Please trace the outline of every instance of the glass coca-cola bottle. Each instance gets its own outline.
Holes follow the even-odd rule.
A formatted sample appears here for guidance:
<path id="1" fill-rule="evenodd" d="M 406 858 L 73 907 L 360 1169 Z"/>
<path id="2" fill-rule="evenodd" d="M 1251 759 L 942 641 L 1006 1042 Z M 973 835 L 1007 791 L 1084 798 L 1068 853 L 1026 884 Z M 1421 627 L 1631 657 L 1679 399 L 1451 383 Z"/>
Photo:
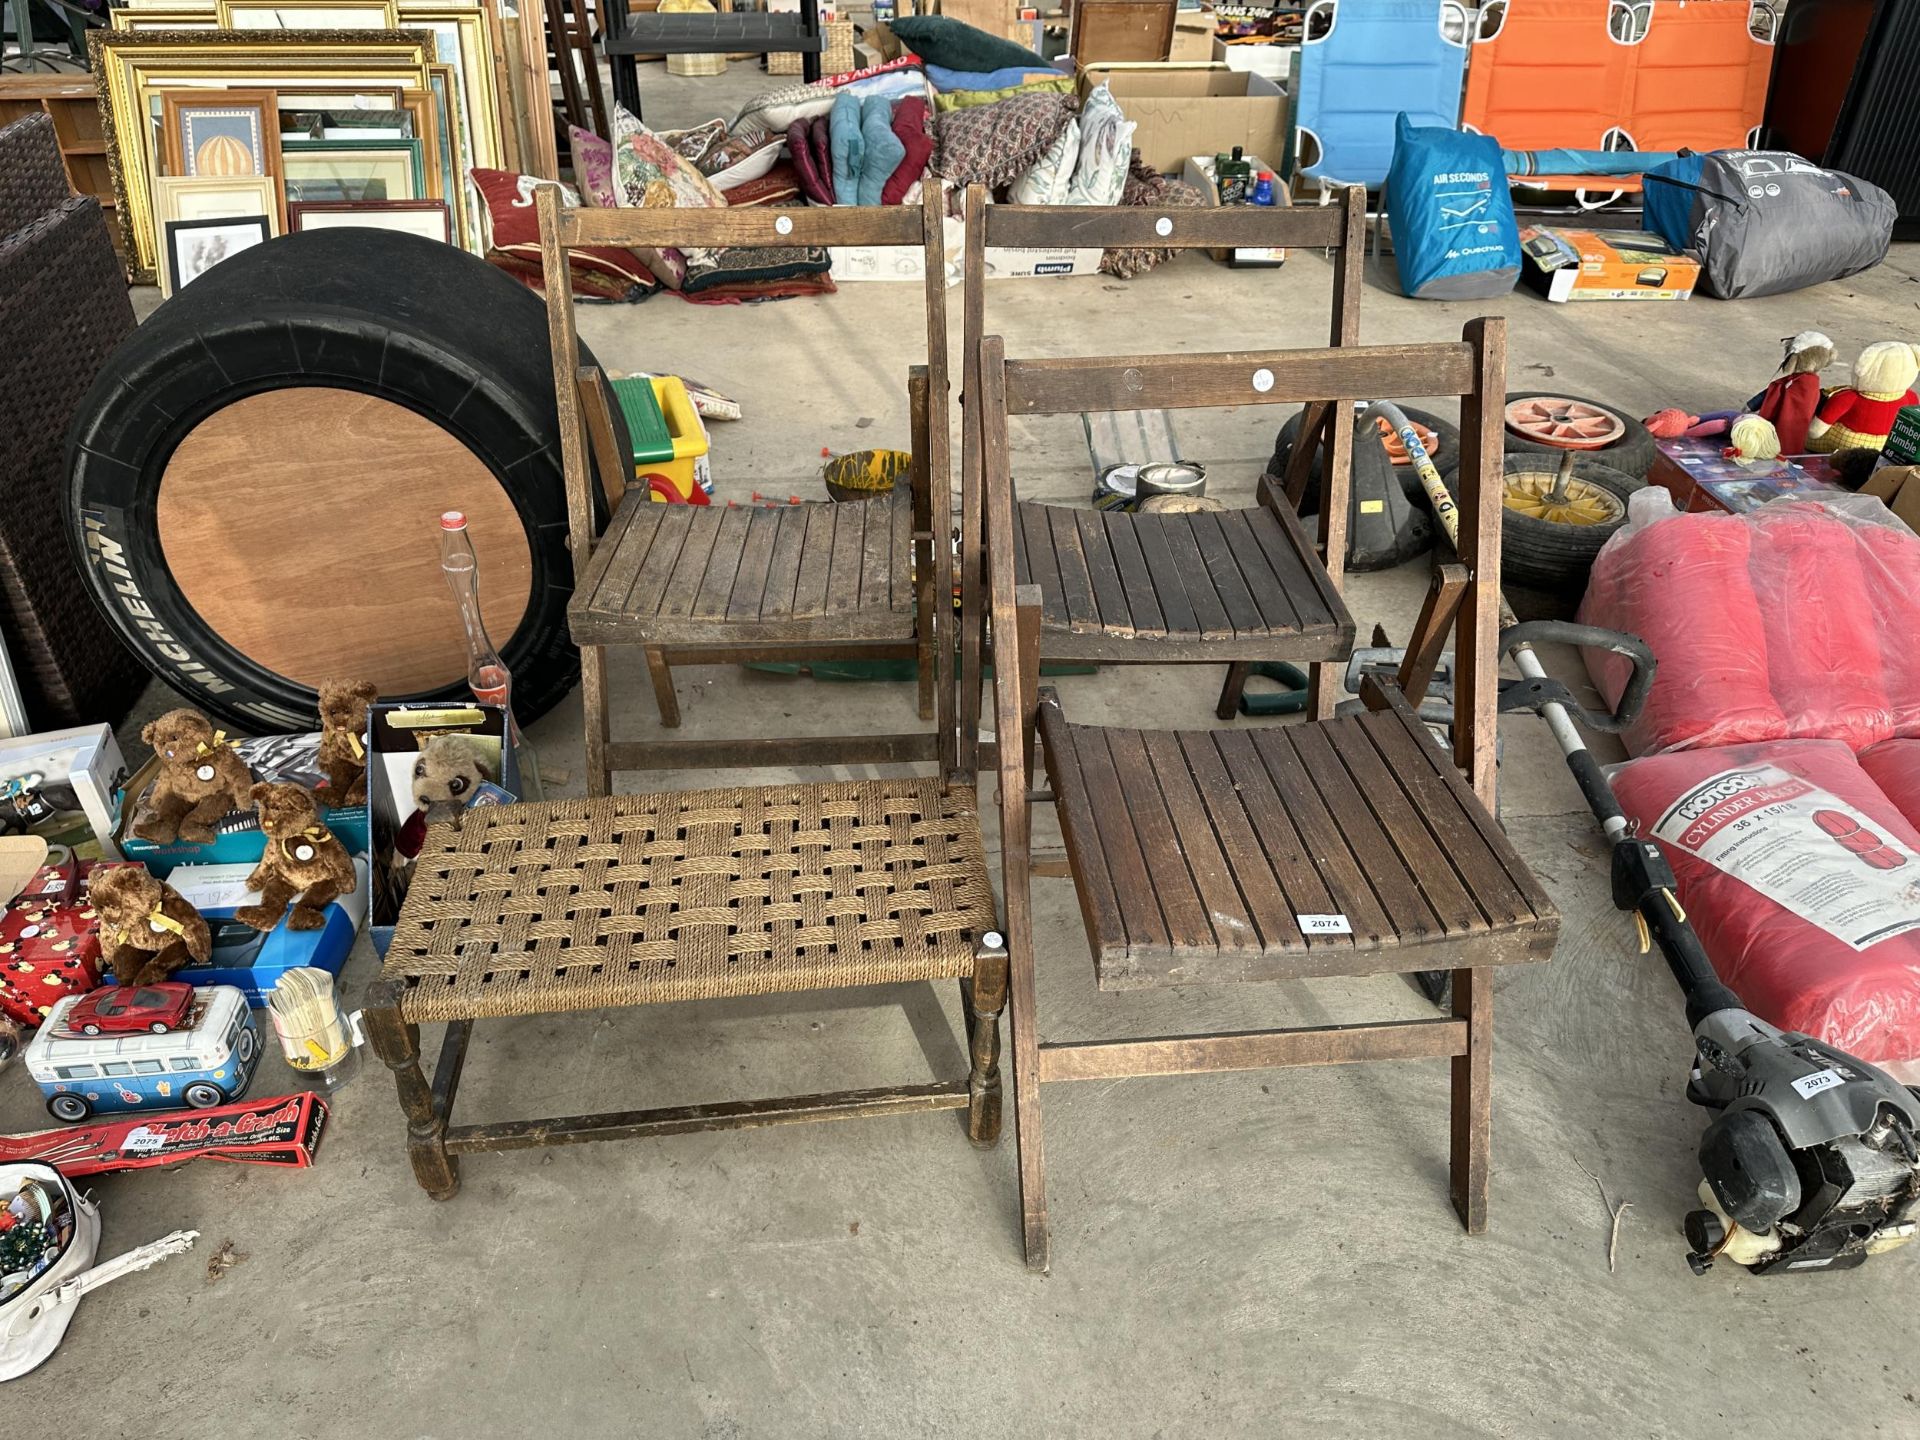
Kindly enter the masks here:
<path id="1" fill-rule="evenodd" d="M 519 773 L 519 797 L 529 801 L 543 798 L 536 757 L 521 732 L 511 710 L 512 675 L 487 633 L 480 604 L 477 557 L 467 530 L 467 519 L 461 511 L 447 511 L 440 516 L 442 570 L 458 607 L 467 645 L 469 686 L 477 701 L 505 707 L 508 739 L 513 746 Z"/>

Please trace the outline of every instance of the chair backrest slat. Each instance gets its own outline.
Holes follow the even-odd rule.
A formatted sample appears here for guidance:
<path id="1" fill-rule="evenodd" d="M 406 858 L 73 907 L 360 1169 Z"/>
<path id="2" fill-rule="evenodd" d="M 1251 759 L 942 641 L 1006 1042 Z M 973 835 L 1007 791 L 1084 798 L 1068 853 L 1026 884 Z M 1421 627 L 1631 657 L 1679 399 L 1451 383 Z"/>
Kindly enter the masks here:
<path id="1" fill-rule="evenodd" d="M 1199 354 L 1020 360 L 1007 361 L 1006 402 L 1010 414 L 1029 415 L 1156 409 L 1203 408 L 1310 401 L 1333 395 L 1375 399 L 1468 393 L 1474 381 L 1474 353 L 1466 344 L 1404 345 Z"/>
<path id="2" fill-rule="evenodd" d="M 1119 207 L 989 205 L 985 210 L 982 245 L 1045 248 L 1138 248 L 1265 247 L 1330 248 L 1342 246 L 1346 232 L 1346 207 L 1219 207 L 1158 209 Z"/>
<path id="3" fill-rule="evenodd" d="M 674 246 L 732 247 L 827 246 L 921 246 L 925 232 L 923 208 L 912 206 L 846 206 L 801 208 L 575 208 L 560 212 L 559 232 L 563 245 L 639 247 Z"/>

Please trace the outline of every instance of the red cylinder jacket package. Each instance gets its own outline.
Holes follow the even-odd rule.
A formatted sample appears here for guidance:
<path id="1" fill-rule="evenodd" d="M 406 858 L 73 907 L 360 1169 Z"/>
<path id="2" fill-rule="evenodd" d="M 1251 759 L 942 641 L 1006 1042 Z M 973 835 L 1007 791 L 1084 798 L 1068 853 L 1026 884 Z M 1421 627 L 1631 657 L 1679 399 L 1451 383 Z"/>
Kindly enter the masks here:
<path id="1" fill-rule="evenodd" d="M 1658 662 L 1647 706 L 1623 739 L 1636 755 L 1673 748 L 1784 739 L 1787 723 L 1770 690 L 1766 633 L 1755 604 L 1748 568 L 1753 529 L 1742 518 L 1726 515 L 1674 515 L 1616 535 L 1597 556 L 1579 618 L 1584 623 L 1640 636 L 1652 647 Z M 1631 670 L 1627 662 L 1607 651 L 1584 651 L 1594 685 L 1610 707 L 1617 704 Z"/>
<path id="2" fill-rule="evenodd" d="M 1920 1059 L 1920 835 L 1842 742 L 1795 740 L 1643 757 L 1615 768 L 1611 779 L 1624 810 L 1662 849 L 1676 872 L 1680 900 L 1722 979 L 1763 1019 L 1841 1047 L 1873 1063 Z"/>
<path id="3" fill-rule="evenodd" d="M 1853 496 L 1822 503 L 1775 502 L 1743 515 L 1673 513 L 1662 492 L 1636 494 L 1630 524 L 1608 541 L 1596 561 L 1579 616 L 1583 622 L 1641 636 L 1659 661 L 1648 706 L 1623 738 L 1634 755 L 1793 738 L 1838 739 L 1859 750 L 1896 735 L 1920 734 L 1920 536 L 1863 517 L 1884 508 Z M 1620 658 L 1590 650 L 1585 658 L 1596 688 L 1611 705 L 1623 691 L 1629 668 Z"/>
<path id="4" fill-rule="evenodd" d="M 1920 830 L 1920 739 L 1903 739 L 1884 742 L 1860 753 L 1859 763 L 1879 789 L 1911 824 Z"/>

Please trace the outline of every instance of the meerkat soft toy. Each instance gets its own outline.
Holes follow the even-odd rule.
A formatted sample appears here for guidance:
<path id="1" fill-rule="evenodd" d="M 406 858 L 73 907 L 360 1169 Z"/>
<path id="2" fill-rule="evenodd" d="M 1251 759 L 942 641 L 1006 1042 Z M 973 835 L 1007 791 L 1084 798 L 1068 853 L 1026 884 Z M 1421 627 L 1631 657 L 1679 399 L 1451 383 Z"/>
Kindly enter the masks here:
<path id="1" fill-rule="evenodd" d="M 366 758 L 364 738 L 369 705 L 378 698 L 377 688 L 369 682 L 326 680 L 318 688 L 318 706 L 322 723 L 322 736 L 317 755 L 319 766 L 327 775 L 326 793 L 321 797 L 328 806 L 358 805 L 366 802 Z"/>
<path id="2" fill-rule="evenodd" d="M 290 930 L 315 930 L 325 926 L 324 907 L 338 896 L 353 892 L 357 883 L 352 861 L 342 843 L 320 822 L 314 794 L 297 784 L 256 784 L 251 791 L 267 841 L 266 850 L 247 882 L 248 889 L 260 892 L 261 902 L 237 909 L 235 919 L 257 930 L 272 931 L 285 914 Z"/>
<path id="3" fill-rule="evenodd" d="M 160 771 L 131 833 L 161 846 L 181 841 L 208 843 L 214 839 L 212 823 L 233 810 L 246 810 L 252 777 L 246 765 L 202 712 L 184 708 L 172 711 L 147 724 L 140 733 L 160 760 Z"/>

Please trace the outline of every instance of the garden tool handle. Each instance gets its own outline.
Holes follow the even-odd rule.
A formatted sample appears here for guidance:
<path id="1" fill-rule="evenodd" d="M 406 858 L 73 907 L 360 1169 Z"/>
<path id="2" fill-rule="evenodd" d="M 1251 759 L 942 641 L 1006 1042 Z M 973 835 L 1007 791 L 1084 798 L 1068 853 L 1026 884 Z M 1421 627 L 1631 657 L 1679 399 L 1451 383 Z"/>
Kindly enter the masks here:
<path id="1" fill-rule="evenodd" d="M 1502 659 L 1538 644 L 1551 643 L 1606 650 L 1627 659 L 1634 669 L 1612 713 L 1596 713 L 1577 703 L 1564 690 L 1554 701 L 1569 710 L 1588 728 L 1607 733 L 1620 733 L 1638 718 L 1652 687 L 1657 661 L 1649 646 L 1638 637 L 1626 633 L 1564 621 L 1538 620 L 1511 625 L 1500 631 L 1499 654 Z"/>

